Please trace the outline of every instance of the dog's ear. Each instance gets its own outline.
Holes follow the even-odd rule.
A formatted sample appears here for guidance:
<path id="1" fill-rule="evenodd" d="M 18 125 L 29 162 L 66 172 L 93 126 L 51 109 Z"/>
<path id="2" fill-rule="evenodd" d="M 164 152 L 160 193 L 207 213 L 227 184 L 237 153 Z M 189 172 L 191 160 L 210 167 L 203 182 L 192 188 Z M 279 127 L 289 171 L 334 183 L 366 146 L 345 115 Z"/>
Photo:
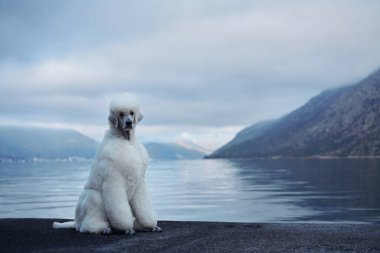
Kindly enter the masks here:
<path id="1" fill-rule="evenodd" d="M 118 120 L 118 118 L 116 114 L 112 111 L 111 111 L 109 116 L 108 118 L 109 122 L 113 124 L 115 128 L 117 128 L 119 123 Z"/>
<path id="2" fill-rule="evenodd" d="M 139 111 L 136 116 L 136 120 L 137 122 L 136 123 L 140 122 L 143 118 L 143 113 L 142 115 Z"/>

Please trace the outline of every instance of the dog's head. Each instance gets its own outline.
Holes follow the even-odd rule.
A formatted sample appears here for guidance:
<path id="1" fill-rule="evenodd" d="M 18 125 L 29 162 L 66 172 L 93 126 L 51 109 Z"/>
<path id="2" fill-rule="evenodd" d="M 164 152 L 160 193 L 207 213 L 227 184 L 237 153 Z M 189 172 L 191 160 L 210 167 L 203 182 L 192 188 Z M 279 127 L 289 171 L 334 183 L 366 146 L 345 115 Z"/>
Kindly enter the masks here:
<path id="1" fill-rule="evenodd" d="M 110 114 L 108 118 L 109 122 L 110 122 L 111 126 L 120 131 L 124 134 L 128 133 L 135 128 L 138 123 L 142 120 L 143 116 L 140 112 L 140 108 L 136 96 L 126 93 L 125 94 L 121 94 L 114 97 L 111 102 L 110 107 Z"/>

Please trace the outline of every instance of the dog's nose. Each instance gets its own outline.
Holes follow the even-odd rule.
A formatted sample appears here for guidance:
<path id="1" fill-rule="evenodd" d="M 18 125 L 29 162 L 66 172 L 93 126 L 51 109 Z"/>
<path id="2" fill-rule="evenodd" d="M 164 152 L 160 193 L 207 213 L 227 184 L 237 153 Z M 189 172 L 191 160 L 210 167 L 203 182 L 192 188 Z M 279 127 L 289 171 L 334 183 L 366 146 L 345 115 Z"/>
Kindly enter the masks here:
<path id="1" fill-rule="evenodd" d="M 124 121 L 123 128 L 126 129 L 132 128 L 133 124 L 133 119 L 131 115 L 126 115 L 128 116 L 124 117 L 123 123 Z"/>

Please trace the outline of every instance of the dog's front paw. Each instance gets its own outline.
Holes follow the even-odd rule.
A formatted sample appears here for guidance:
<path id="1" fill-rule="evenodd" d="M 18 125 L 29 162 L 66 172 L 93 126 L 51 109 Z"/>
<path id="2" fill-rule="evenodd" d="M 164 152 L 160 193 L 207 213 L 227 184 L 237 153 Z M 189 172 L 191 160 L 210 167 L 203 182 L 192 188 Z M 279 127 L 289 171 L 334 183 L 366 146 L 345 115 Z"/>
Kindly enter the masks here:
<path id="1" fill-rule="evenodd" d="M 104 235 L 107 235 L 112 234 L 112 229 L 110 228 L 107 228 L 103 229 L 101 233 Z"/>
<path id="2" fill-rule="evenodd" d="M 152 231 L 150 232 L 162 232 L 163 231 L 160 227 L 156 226 L 150 230 Z"/>
<path id="3" fill-rule="evenodd" d="M 125 234 L 130 235 L 135 235 L 136 234 L 134 229 L 132 227 L 131 229 L 127 229 L 125 232 Z"/>

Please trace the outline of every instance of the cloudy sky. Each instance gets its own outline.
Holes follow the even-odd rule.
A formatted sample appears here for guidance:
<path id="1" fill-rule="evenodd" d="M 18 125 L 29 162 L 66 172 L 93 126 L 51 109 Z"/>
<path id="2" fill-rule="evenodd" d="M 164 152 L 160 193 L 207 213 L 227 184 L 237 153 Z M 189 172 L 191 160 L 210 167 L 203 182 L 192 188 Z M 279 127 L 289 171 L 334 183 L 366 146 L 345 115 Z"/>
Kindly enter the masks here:
<path id="1" fill-rule="evenodd" d="M 138 130 L 139 138 L 145 141 L 191 141 L 212 150 L 227 142 L 242 128 L 262 120 L 275 118 L 285 114 L 305 103 L 324 89 L 354 83 L 380 67 L 380 0 L 277 1 L 167 0 L 146 1 L 114 0 L 109 1 L 83 0 L 52 1 L 48 0 L 0 0 L 0 125 L 60 127 L 75 129 L 97 140 L 101 139 L 107 125 L 108 105 L 113 94 L 121 92 L 133 92 L 140 98 L 142 111 L 145 117 Z"/>

